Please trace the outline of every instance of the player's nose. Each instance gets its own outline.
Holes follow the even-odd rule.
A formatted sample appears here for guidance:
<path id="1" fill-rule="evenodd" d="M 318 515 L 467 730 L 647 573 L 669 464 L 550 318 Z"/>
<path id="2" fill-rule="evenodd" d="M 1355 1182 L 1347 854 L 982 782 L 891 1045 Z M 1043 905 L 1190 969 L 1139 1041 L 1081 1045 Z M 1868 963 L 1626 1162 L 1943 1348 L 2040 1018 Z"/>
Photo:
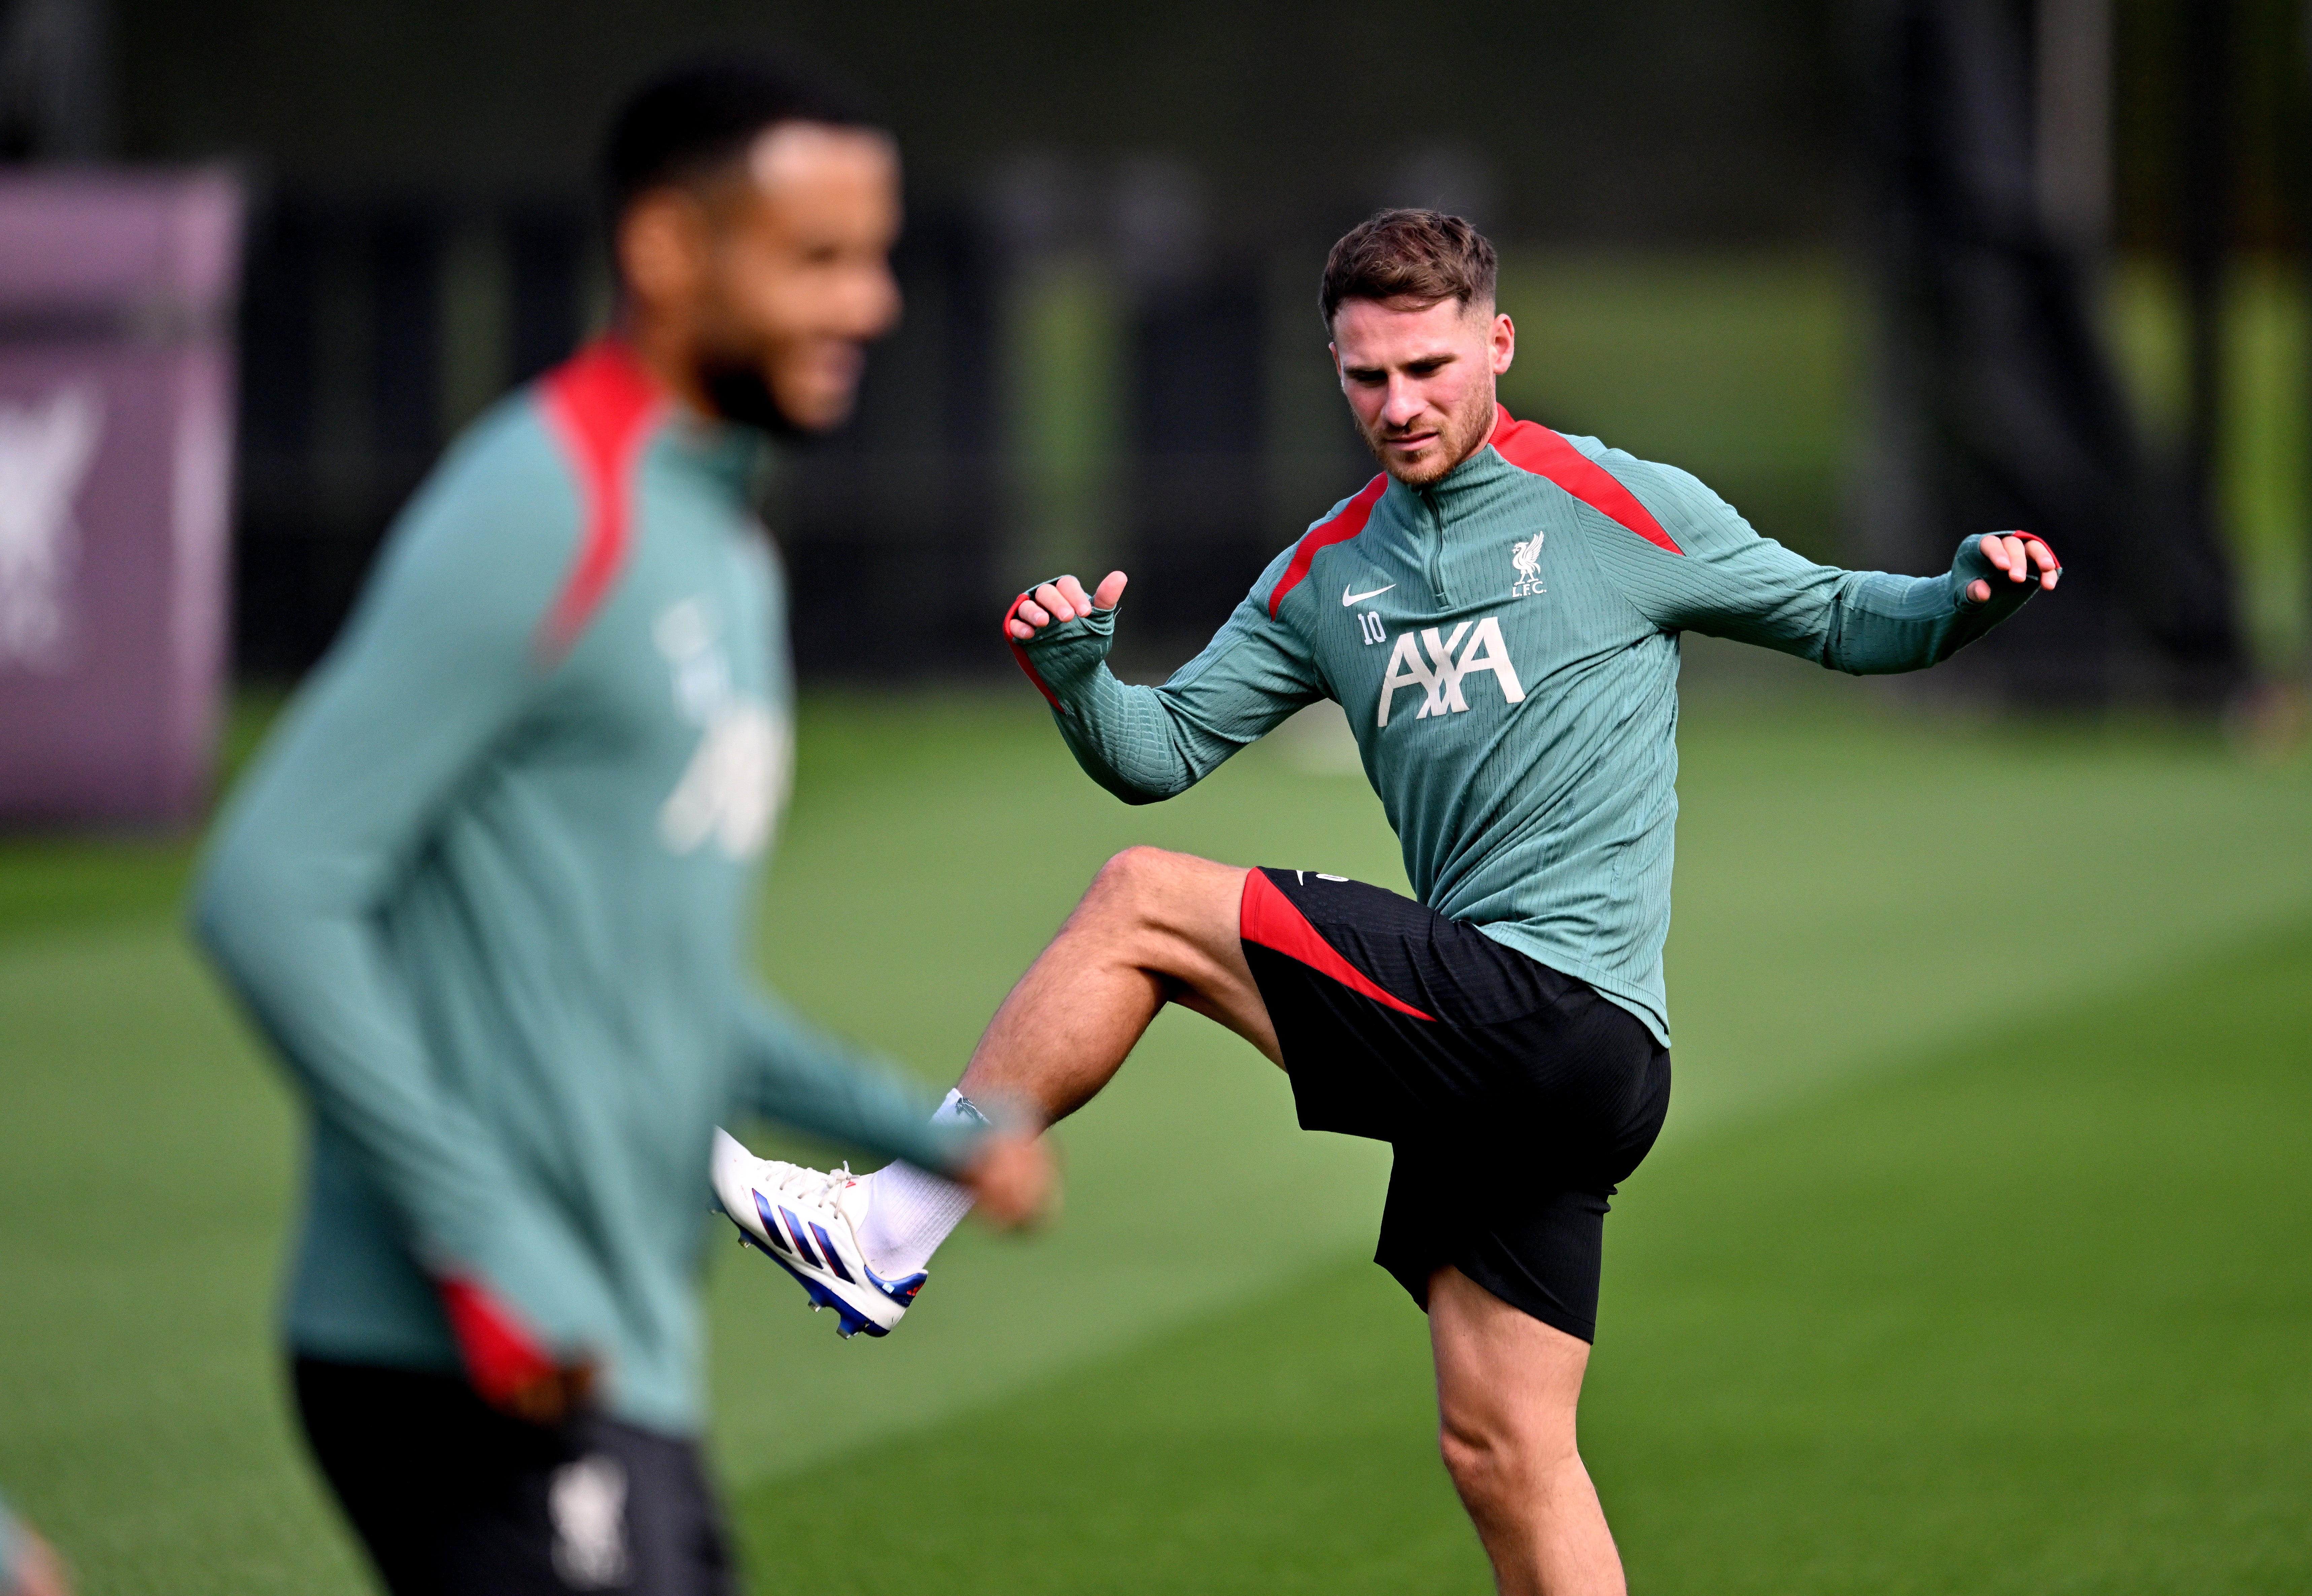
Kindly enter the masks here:
<path id="1" fill-rule="evenodd" d="M 1416 386 L 1402 377 L 1391 377 L 1380 419 L 1391 429 L 1402 429 L 1418 419 L 1425 407 L 1425 403 Z"/>
<path id="2" fill-rule="evenodd" d="M 879 263 L 853 274 L 846 285 L 848 291 L 842 298 L 838 313 L 844 336 L 863 342 L 872 341 L 895 330 L 903 318 L 904 301 L 897 279 L 885 264 Z"/>

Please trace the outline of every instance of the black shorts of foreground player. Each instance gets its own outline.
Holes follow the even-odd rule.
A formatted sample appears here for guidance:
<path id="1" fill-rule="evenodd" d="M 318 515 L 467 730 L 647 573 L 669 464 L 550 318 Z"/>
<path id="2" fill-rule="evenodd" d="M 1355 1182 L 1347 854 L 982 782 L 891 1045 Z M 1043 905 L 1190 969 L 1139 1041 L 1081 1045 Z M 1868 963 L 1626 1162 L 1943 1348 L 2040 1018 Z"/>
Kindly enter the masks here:
<path id="1" fill-rule="evenodd" d="M 1342 239 L 1327 263 L 1321 305 L 1343 392 L 1384 471 L 1278 556 L 1209 648 L 1160 688 L 1125 687 L 1104 666 L 1125 579 L 1112 572 L 1092 594 L 1067 577 L 1020 597 L 1005 631 L 1086 772 L 1128 802 L 1170 797 L 1312 700 L 1337 700 L 1401 843 L 1416 902 L 1320 873 L 1239 868 L 1144 848 L 1116 858 L 996 1014 L 958 1086 L 964 1098 L 1004 1097 L 1059 1119 L 1100 1091 L 1168 1001 L 1218 1020 L 1290 1072 L 1302 1124 L 1391 1141 L 1397 1151 L 1378 1258 L 1429 1311 L 1445 1461 L 1507 1593 L 1622 1591 L 1619 1559 L 1575 1443 L 1575 1413 L 1595 1319 L 1607 1199 L 1649 1150 L 1668 1107 L 1669 1032 L 1660 956 L 1668 921 L 1679 633 L 1695 629 L 1778 648 L 1849 672 L 1910 670 L 1937 663 L 2057 580 L 2053 553 L 2021 534 L 1966 538 L 1949 574 L 1914 579 L 1819 567 L 1766 540 L 1689 475 L 1506 416 L 1493 390 L 1514 354 L 1514 327 L 1495 307 L 1493 249 L 1457 218 L 1386 212 Z M 904 1166 L 870 1176 L 866 1213 L 910 1201 Z"/>

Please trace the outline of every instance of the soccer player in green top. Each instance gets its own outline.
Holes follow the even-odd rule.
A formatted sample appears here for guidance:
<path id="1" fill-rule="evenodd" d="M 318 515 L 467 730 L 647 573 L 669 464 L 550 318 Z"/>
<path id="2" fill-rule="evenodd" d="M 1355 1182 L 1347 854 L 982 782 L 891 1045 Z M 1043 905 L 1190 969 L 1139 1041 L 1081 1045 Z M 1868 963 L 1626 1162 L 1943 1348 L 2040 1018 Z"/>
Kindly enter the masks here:
<path id="1" fill-rule="evenodd" d="M 1445 1461 L 1506 1593 L 1621 1592 L 1620 1560 L 1575 1444 L 1575 1406 L 1593 1334 L 1607 1199 L 1651 1148 L 1667 1110 L 1670 1077 L 1661 952 L 1668 923 L 1680 633 L 1689 630 L 1758 643 L 1855 674 L 1916 670 L 1940 662 L 2058 580 L 2052 551 L 2022 533 L 1966 537 L 1948 574 L 1915 579 L 1821 567 L 1763 537 L 1692 475 L 1507 415 L 1494 392 L 1514 353 L 1514 326 L 1496 307 L 1494 251 L 1462 220 L 1399 210 L 1373 217 L 1336 244 L 1320 298 L 1342 390 L 1383 471 L 1276 557 L 1207 649 L 1159 688 L 1125 686 L 1104 666 L 1125 579 L 1113 572 L 1090 594 L 1072 577 L 1023 593 L 1004 622 L 1009 639 L 1086 773 L 1131 804 L 1170 798 L 1315 699 L 1339 702 L 1402 847 L 1414 900 L 1315 870 L 1239 868 L 1143 848 L 1117 856 L 995 1015 L 949 1104 L 999 1095 L 1064 1117 L 1105 1086 L 1162 1005 L 1177 1001 L 1230 1028 L 1289 1072 L 1301 1125 L 1395 1144 L 1377 1258 L 1429 1312 Z M 961 1207 L 933 1174 L 898 1164 L 860 1181 L 846 1201 L 865 1232 L 911 1241 L 891 1267 L 920 1267 Z"/>
<path id="2" fill-rule="evenodd" d="M 745 928 L 787 781 L 791 693 L 780 570 L 746 491 L 765 433 L 824 430 L 849 411 L 864 349 L 899 309 L 887 257 L 900 221 L 896 148 L 836 93 L 776 65 L 728 58 L 674 70 L 635 95 L 612 126 L 603 161 L 621 298 L 613 333 L 487 414 L 458 441 L 397 524 L 346 631 L 289 710 L 216 829 L 196 903 L 198 933 L 288 1067 L 307 1110 L 303 1212 L 284 1315 L 298 1411 L 315 1456 L 390 1591 L 512 1595 L 585 1589 L 719 1596 L 736 1588 L 695 1440 L 702 1421 L 698 1296 L 716 1121 L 754 1112 L 913 1161 L 964 1183 L 999 1220 L 1028 1217 L 1048 1179 L 1041 1147 L 1022 1134 L 944 1120 L 875 1060 L 806 1025 L 742 976 Z M 814 1184 L 787 1165 L 754 1165 L 760 1183 L 807 1210 Z"/>

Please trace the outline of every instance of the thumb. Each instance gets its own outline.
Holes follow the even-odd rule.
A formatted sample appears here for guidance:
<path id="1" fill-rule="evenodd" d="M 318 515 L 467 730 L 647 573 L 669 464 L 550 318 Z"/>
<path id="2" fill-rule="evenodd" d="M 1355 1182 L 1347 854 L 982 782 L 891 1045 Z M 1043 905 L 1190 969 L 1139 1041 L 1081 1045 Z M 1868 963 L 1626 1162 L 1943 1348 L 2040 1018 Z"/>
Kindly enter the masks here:
<path id="1" fill-rule="evenodd" d="M 1128 584 L 1128 577 L 1122 571 L 1114 571 L 1102 580 L 1092 597 L 1095 607 L 1102 609 L 1114 608 Z"/>

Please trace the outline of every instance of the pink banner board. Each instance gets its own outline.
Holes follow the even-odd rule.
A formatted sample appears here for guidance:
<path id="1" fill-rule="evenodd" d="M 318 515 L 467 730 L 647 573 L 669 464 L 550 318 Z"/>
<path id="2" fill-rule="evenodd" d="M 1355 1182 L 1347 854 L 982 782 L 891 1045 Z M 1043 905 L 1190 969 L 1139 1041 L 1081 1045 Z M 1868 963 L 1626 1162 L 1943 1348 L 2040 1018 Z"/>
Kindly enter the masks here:
<path id="1" fill-rule="evenodd" d="M 160 826 L 196 819 L 206 801 L 225 664 L 234 388 L 230 327 L 239 266 L 241 195 L 231 177 L 214 171 L 162 174 L 92 170 L 0 176 L 0 824 Z"/>

